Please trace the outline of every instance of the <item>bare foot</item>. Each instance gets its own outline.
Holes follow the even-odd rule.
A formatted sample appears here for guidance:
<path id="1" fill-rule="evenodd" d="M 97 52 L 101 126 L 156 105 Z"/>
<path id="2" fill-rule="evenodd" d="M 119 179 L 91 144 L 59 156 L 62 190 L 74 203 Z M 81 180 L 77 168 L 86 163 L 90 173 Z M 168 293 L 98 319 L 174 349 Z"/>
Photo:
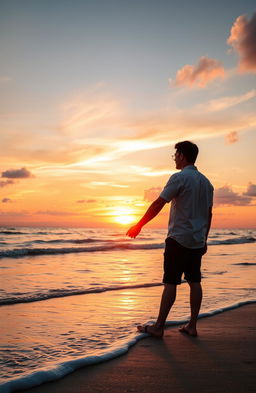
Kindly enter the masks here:
<path id="1" fill-rule="evenodd" d="M 140 333 L 145 333 L 150 334 L 150 335 L 158 338 L 162 338 L 163 337 L 164 329 L 155 327 L 155 325 L 139 325 L 138 324 L 137 329 Z"/>
<path id="2" fill-rule="evenodd" d="M 195 328 L 191 328 L 188 323 L 187 325 L 185 325 L 180 328 L 179 329 L 180 332 L 183 333 L 187 334 L 188 335 L 196 337 L 197 335 L 197 330 Z"/>

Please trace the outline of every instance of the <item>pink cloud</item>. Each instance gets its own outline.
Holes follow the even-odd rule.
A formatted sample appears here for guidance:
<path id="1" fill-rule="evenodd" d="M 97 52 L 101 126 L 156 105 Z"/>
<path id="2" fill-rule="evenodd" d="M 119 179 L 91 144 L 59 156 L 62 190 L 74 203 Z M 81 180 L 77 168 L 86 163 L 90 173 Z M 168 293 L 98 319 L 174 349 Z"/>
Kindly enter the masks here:
<path id="1" fill-rule="evenodd" d="M 250 21 L 246 16 L 242 15 L 237 18 L 232 27 L 229 38 L 227 39 L 227 43 L 233 47 L 237 52 L 240 58 L 239 66 L 239 70 L 243 72 L 256 72 L 256 13 L 254 13 Z"/>
<path id="2" fill-rule="evenodd" d="M 204 88 L 207 84 L 217 78 L 223 78 L 225 75 L 225 71 L 223 65 L 218 60 L 212 59 L 204 56 L 199 59 L 198 64 L 194 65 L 186 65 L 178 71 L 174 80 L 170 80 L 171 86 L 178 87 L 183 86 Z"/>
<path id="3" fill-rule="evenodd" d="M 226 139 L 227 143 L 231 144 L 235 143 L 239 140 L 238 133 L 235 131 L 233 131 L 226 135 Z"/>
<path id="4" fill-rule="evenodd" d="M 10 203 L 13 201 L 9 198 L 3 198 L 2 201 L 2 203 Z"/>
<path id="5" fill-rule="evenodd" d="M 246 193 L 242 195 L 239 194 L 233 191 L 231 187 L 227 185 L 224 186 L 219 188 L 215 190 L 214 195 L 214 205 L 223 206 L 246 206 L 250 205 L 251 202 L 253 198 Z"/>

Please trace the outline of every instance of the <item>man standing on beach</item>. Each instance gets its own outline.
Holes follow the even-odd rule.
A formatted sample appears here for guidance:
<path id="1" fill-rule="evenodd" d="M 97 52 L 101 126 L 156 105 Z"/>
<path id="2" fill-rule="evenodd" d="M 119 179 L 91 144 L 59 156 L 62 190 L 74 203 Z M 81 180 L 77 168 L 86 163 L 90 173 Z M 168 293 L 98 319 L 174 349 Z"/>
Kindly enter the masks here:
<path id="1" fill-rule="evenodd" d="M 171 176 L 160 195 L 150 206 L 145 214 L 138 223 L 127 231 L 127 235 L 132 238 L 136 238 L 144 225 L 155 217 L 161 210 L 166 203 L 172 201 L 169 221 L 167 238 L 165 241 L 164 264 L 164 274 L 163 278 L 164 288 L 161 301 L 158 318 L 154 325 L 140 325 L 137 327 L 140 332 L 145 332 L 158 337 L 163 337 L 165 322 L 176 297 L 176 289 L 177 285 L 181 284 L 181 277 L 184 272 L 184 276 L 190 287 L 190 299 L 191 317 L 188 324 L 180 328 L 180 332 L 193 336 L 197 335 L 196 325 L 202 299 L 201 274 L 201 258 L 207 251 L 207 239 L 211 223 L 213 199 L 213 187 L 207 178 L 199 172 L 194 164 L 198 154 L 198 147 L 194 143 L 187 141 L 176 143 L 175 147 L 176 151 L 174 157 L 176 168 L 182 170 Z"/>

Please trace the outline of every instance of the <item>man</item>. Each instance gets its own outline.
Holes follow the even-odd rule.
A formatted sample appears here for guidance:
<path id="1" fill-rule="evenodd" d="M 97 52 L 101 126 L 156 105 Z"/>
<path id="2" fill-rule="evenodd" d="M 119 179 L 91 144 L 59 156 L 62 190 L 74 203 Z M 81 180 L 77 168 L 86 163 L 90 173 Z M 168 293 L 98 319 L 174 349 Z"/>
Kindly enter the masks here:
<path id="1" fill-rule="evenodd" d="M 190 287 L 190 299 L 191 317 L 188 324 L 178 330 L 183 333 L 193 336 L 197 335 L 196 325 L 202 299 L 201 274 L 201 256 L 207 252 L 207 238 L 211 224 L 213 197 L 213 187 L 207 178 L 199 172 L 194 164 L 198 154 L 198 147 L 193 143 L 186 140 L 175 145 L 176 152 L 173 157 L 176 164 L 176 169 L 182 170 L 172 175 L 157 199 L 152 203 L 145 214 L 139 222 L 128 230 L 127 235 L 134 239 L 140 232 L 143 226 L 157 215 L 166 203 L 172 201 L 169 222 L 167 238 L 165 242 L 164 263 L 164 274 L 163 278 L 164 288 L 161 301 L 158 318 L 154 325 L 138 326 L 137 329 L 141 332 L 145 332 L 157 337 L 163 337 L 165 322 L 176 297 L 176 286 L 181 284 L 181 277 L 184 272 L 184 276 Z"/>

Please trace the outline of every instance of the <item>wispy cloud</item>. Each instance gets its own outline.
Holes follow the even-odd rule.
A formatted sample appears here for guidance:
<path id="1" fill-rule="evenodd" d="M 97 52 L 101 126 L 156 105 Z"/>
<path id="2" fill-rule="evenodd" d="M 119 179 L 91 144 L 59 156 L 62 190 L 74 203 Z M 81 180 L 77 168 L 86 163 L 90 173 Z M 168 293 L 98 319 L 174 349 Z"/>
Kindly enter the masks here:
<path id="1" fill-rule="evenodd" d="M 201 57 L 196 65 L 186 65 L 179 70 L 177 72 L 176 76 L 174 80 L 170 79 L 169 81 L 171 86 L 175 87 L 179 87 L 184 86 L 191 88 L 195 87 L 204 88 L 207 84 L 211 82 L 217 78 L 224 78 L 225 74 L 224 68 L 220 61 L 205 56 Z"/>
<path id="2" fill-rule="evenodd" d="M 52 216 L 74 216 L 80 214 L 77 212 L 72 212 L 62 211 L 46 210 L 40 210 L 35 212 L 35 214 L 41 215 Z"/>
<path id="3" fill-rule="evenodd" d="M 10 180 L 2 181 L 0 179 L 0 188 L 5 187 L 11 184 L 15 184 L 16 183 L 12 180 Z"/>
<path id="4" fill-rule="evenodd" d="M 13 79 L 11 77 L 3 75 L 4 76 L 0 76 L 0 83 L 5 83 L 10 81 Z"/>
<path id="5" fill-rule="evenodd" d="M 24 210 L 20 211 L 10 211 L 12 212 L 6 211 L 0 211 L 0 215 L 3 219 L 4 218 L 6 217 L 10 219 L 15 218 L 24 217 L 24 218 L 32 216 L 34 214 L 30 211 Z"/>
<path id="6" fill-rule="evenodd" d="M 199 108 L 206 110 L 210 112 L 222 111 L 252 99 L 256 97 L 256 90 L 254 89 L 253 89 L 241 95 L 235 96 L 230 96 L 222 97 L 217 99 L 211 100 L 205 104 L 198 105 L 198 109 Z"/>
<path id="7" fill-rule="evenodd" d="M 128 124 L 126 118 L 123 119 L 123 124 L 122 128 L 125 132 L 124 135 L 113 137 L 110 129 L 108 138 L 102 138 L 100 131 L 94 134 L 92 139 L 88 137 L 85 142 L 82 137 L 79 141 L 80 146 L 78 151 L 76 146 L 70 146 L 71 152 L 74 148 L 73 162 L 69 163 L 65 162 L 66 154 L 63 154 L 60 158 L 63 162 L 63 166 L 59 164 L 48 165 L 41 170 L 41 176 L 44 170 L 49 174 L 58 171 L 73 171 L 77 170 L 89 174 L 97 173 L 108 176 L 113 166 L 113 162 L 117 162 L 125 157 L 138 152 L 163 148 L 172 144 L 181 138 L 181 132 L 183 139 L 202 139 L 225 135 L 235 132 L 238 133 L 255 127 L 256 123 L 256 118 L 255 114 L 247 111 L 234 113 L 231 115 L 223 110 L 220 115 L 216 117 L 216 114 L 211 110 L 207 110 L 207 105 L 206 103 L 204 112 L 200 108 L 182 109 L 174 109 L 162 111 L 151 112 L 140 116 L 136 116 L 133 121 Z M 155 168 L 145 168 L 139 169 L 132 166 L 131 171 L 142 176 L 160 176 L 166 174 L 166 169 L 158 170 Z M 119 168 L 118 165 L 115 169 L 115 173 L 126 173 L 126 167 Z M 87 143 L 83 151 L 83 143 Z M 124 137 L 130 133 L 131 137 Z M 98 149 L 94 149 L 96 144 Z"/>
<path id="8" fill-rule="evenodd" d="M 232 27 L 229 38 L 227 39 L 227 43 L 232 46 L 239 56 L 239 70 L 242 72 L 256 72 L 256 14 L 255 12 L 249 21 L 246 15 L 242 15 L 237 18 Z"/>
<path id="9" fill-rule="evenodd" d="M 143 167 L 136 165 L 131 165 L 128 167 L 132 169 L 131 170 L 139 176 L 152 177 L 156 177 L 168 175 L 169 175 L 175 172 L 169 169 L 171 168 L 157 168 L 147 167 Z"/>
<path id="10" fill-rule="evenodd" d="M 86 199 L 88 200 L 83 199 L 81 200 L 77 200 L 77 203 L 81 204 L 86 203 L 95 203 L 98 201 L 95 199 Z"/>
<path id="11" fill-rule="evenodd" d="M 109 136 L 109 128 L 112 127 L 112 136 L 117 136 L 120 131 L 119 125 L 123 125 L 124 108 L 121 103 L 121 101 L 109 94 L 105 93 L 96 86 L 93 90 L 93 88 L 83 93 L 78 94 L 70 98 L 64 102 L 60 109 L 60 115 L 62 118 L 58 130 L 64 134 L 69 135 L 89 138 L 93 138 L 96 132 L 100 130 L 103 138 Z"/>
<path id="12" fill-rule="evenodd" d="M 86 175 L 90 182 L 92 175 L 100 174 L 103 181 L 108 180 L 113 168 L 113 162 L 118 162 L 125 159 L 127 165 L 115 166 L 115 173 L 127 173 L 127 177 L 133 174 L 144 176 L 161 176 L 167 174 L 168 169 L 155 167 L 142 169 L 130 168 L 129 156 L 135 153 L 163 148 L 172 144 L 181 139 L 202 139 L 209 138 L 252 129 L 256 124 L 256 116 L 251 110 L 244 107 L 243 112 L 237 111 L 230 116 L 228 109 L 233 106 L 251 99 L 256 96 L 255 89 L 240 96 L 226 97 L 216 100 L 210 100 L 203 105 L 180 109 L 173 108 L 140 113 L 131 113 L 123 103 L 117 104 L 117 98 L 111 100 L 112 104 L 104 109 L 104 100 L 96 98 L 94 92 L 90 101 L 88 93 L 86 100 L 77 99 L 74 104 L 69 100 L 67 104 L 67 112 L 63 107 L 58 115 L 64 120 L 60 120 L 60 126 L 51 126 L 46 133 L 40 133 L 32 132 L 30 128 L 22 130 L 22 139 L 17 132 L 10 139 L 7 132 L 2 152 L 6 162 L 14 162 L 25 167 L 20 169 L 8 169 L 4 171 L 5 177 L 21 179 L 26 177 L 25 166 L 28 165 L 38 177 L 75 174 Z M 92 114 L 90 119 L 86 119 L 90 106 L 102 110 L 102 114 L 97 116 L 96 109 L 91 109 Z M 112 187 L 125 187 L 120 180 L 114 179 Z M 1 182 L 1 188 L 12 183 Z M 214 112 L 219 111 L 219 116 Z M 30 143 L 24 143 L 27 139 Z"/>
<path id="13" fill-rule="evenodd" d="M 85 185 L 93 188 L 101 186 L 105 187 L 106 186 L 110 187 L 123 188 L 129 188 L 129 185 L 123 184 L 117 184 L 112 182 L 106 181 L 93 181 Z"/>

